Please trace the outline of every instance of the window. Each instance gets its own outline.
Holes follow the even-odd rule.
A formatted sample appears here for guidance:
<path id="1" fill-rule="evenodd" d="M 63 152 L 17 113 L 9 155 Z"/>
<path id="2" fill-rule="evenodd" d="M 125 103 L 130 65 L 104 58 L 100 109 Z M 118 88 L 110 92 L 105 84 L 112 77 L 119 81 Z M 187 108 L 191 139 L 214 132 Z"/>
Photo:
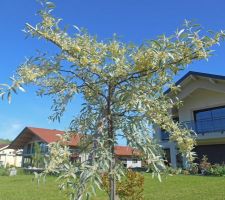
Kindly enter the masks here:
<path id="1" fill-rule="evenodd" d="M 202 110 L 194 111 L 195 120 L 197 121 L 202 120 L 209 120 L 216 119 L 225 118 L 225 106 L 221 107 L 218 107 L 207 109 Z"/>
<path id="2" fill-rule="evenodd" d="M 194 117 L 196 124 L 196 128 L 197 132 L 204 133 L 204 132 L 221 131 L 225 130 L 225 106 L 220 106 L 222 107 L 215 107 L 213 108 L 200 110 L 194 111 Z"/>
<path id="3" fill-rule="evenodd" d="M 162 141 L 166 141 L 169 140 L 169 133 L 164 130 L 161 130 L 161 139 Z"/>
<path id="4" fill-rule="evenodd" d="M 39 142 L 40 147 L 41 151 L 41 153 L 47 153 L 48 151 L 47 144 L 42 142 Z"/>
<path id="5" fill-rule="evenodd" d="M 137 159 L 133 159 L 132 162 L 133 163 L 138 163 L 138 160 Z"/>
<path id="6" fill-rule="evenodd" d="M 30 154 L 31 152 L 31 144 L 28 144 L 27 147 L 27 154 Z"/>
<path id="7" fill-rule="evenodd" d="M 35 148 L 34 147 L 35 143 L 32 143 L 31 146 L 31 153 L 34 154 L 35 152 Z"/>

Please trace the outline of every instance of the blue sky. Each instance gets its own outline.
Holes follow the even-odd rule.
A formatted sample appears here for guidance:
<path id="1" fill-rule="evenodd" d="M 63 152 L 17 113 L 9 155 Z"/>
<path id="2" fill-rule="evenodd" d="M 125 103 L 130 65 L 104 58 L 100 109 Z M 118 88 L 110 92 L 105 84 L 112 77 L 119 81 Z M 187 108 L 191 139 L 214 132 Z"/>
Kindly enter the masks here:
<path id="1" fill-rule="evenodd" d="M 176 29 L 182 25 L 184 19 L 194 20 L 206 29 L 217 30 L 225 29 L 225 0 L 191 0 L 187 1 L 173 0 L 168 1 L 162 0 L 95 0 L 54 0 L 57 6 L 54 15 L 64 19 L 65 24 L 75 25 L 87 28 L 91 34 L 97 35 L 101 39 L 108 39 L 115 33 L 122 37 L 122 41 L 140 44 L 146 40 L 155 38 L 158 34 L 172 34 Z M 34 0 L 22 0 L 18 1 L 6 0 L 0 1 L 0 50 L 1 54 L 0 59 L 0 83 L 9 82 L 9 78 L 15 71 L 18 66 L 28 57 L 34 55 L 37 49 L 46 52 L 55 52 L 56 48 L 52 45 L 44 41 L 30 38 L 26 39 L 22 30 L 26 21 L 34 25 L 40 20 L 35 14 L 40 7 L 38 3 Z M 47 98 L 36 97 L 34 88 L 28 87 L 27 93 L 14 96 L 11 106 L 6 102 L 0 102 L 0 138 L 7 138 L 11 139 L 15 138 L 22 129 L 27 126 L 63 129 L 67 128 L 72 116 L 79 113 L 81 98 L 77 98 L 70 106 L 60 124 L 56 122 L 54 123 L 49 121 L 51 101 Z M 208 62 L 204 61 L 195 63 L 179 74 L 178 78 L 190 70 L 219 74 L 225 75 L 225 45 L 221 43 L 221 47 L 216 47 L 215 55 Z"/>

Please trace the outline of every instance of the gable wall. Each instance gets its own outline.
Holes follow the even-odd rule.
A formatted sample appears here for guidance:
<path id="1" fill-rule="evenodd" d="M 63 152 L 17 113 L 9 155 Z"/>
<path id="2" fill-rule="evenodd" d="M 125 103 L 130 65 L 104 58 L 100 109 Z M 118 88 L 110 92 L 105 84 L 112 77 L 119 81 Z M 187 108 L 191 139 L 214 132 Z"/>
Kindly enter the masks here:
<path id="1" fill-rule="evenodd" d="M 221 93 L 204 89 L 197 89 L 189 96 L 184 99 L 183 100 L 183 104 L 181 108 L 179 110 L 179 117 L 181 122 L 184 121 L 189 121 L 194 119 L 193 112 L 195 110 L 203 109 L 213 107 L 225 105 L 225 93 Z"/>
<path id="2" fill-rule="evenodd" d="M 28 144 L 42 141 L 38 136 L 34 135 L 33 135 L 31 139 L 31 140 L 28 141 L 24 146 L 23 152 L 25 152 L 23 153 L 27 152 L 27 148 Z M 44 142 L 44 141 L 43 140 L 43 142 Z"/>

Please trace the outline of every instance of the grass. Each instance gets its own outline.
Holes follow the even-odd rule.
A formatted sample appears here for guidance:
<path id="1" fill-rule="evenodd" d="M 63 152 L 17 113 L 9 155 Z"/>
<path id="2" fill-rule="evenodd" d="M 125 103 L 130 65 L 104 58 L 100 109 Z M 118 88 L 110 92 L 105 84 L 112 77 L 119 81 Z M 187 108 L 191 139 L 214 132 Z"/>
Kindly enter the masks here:
<path id="1" fill-rule="evenodd" d="M 182 176 L 184 175 L 170 176 L 164 178 L 162 183 L 158 182 L 156 179 L 152 179 L 149 174 L 145 174 L 145 189 L 144 194 L 146 200 L 176 200 L 180 199 L 185 200 L 225 200 L 225 177 L 213 177 L 191 176 Z M 66 196 L 61 192 L 57 189 L 57 184 L 54 177 L 48 177 L 46 184 L 42 183 L 38 185 L 36 182 L 32 182 L 32 176 L 28 175 L 20 175 L 15 177 L 8 177 L 4 176 L 0 177 L 0 200 L 67 200 Z M 95 200 L 106 200 L 107 198 L 103 192 L 99 192 L 98 197 L 92 198 Z"/>

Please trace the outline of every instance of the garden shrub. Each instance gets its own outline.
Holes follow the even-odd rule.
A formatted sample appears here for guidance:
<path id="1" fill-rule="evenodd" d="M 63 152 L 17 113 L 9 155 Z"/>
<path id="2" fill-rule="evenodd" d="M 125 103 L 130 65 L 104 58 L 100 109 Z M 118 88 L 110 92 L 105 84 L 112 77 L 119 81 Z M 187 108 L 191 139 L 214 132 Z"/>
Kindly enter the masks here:
<path id="1" fill-rule="evenodd" d="M 165 174 L 168 174 L 177 175 L 182 173 L 182 169 L 180 168 L 175 168 L 168 166 L 170 167 L 166 167 Z"/>
<path id="2" fill-rule="evenodd" d="M 208 162 L 208 159 L 206 155 L 203 155 L 203 157 L 199 165 L 199 167 L 201 171 L 201 172 L 203 175 L 207 175 L 207 174 L 209 170 L 212 166 L 210 162 Z"/>
<path id="3" fill-rule="evenodd" d="M 120 199 L 123 200 L 143 200 L 144 198 L 143 194 L 144 190 L 144 176 L 141 174 L 137 172 L 130 170 L 128 170 L 122 180 L 118 181 L 117 180 L 116 188 L 116 192 Z M 109 195 L 109 181 L 108 174 L 104 174 L 102 179 L 103 181 L 103 188 Z"/>
<path id="4" fill-rule="evenodd" d="M 9 174 L 8 168 L 0 167 L 0 176 L 8 176 Z"/>
<path id="5" fill-rule="evenodd" d="M 198 174 L 199 170 L 198 164 L 196 163 L 192 163 L 189 169 L 189 173 L 193 175 Z"/>
<path id="6" fill-rule="evenodd" d="M 185 175 L 190 175 L 190 171 L 188 170 L 182 170 L 182 173 Z"/>
<path id="7" fill-rule="evenodd" d="M 210 169 L 207 170 L 207 175 L 218 176 L 225 176 L 225 165 L 223 164 L 224 165 L 214 164 L 216 165 L 212 165 Z"/>
<path id="8" fill-rule="evenodd" d="M 203 156 L 202 160 L 199 166 L 202 173 L 202 174 L 212 176 L 225 176 L 225 166 L 224 164 L 220 165 L 221 164 L 216 164 L 212 165 L 212 164 L 208 162 L 208 160 L 207 156 Z"/>

